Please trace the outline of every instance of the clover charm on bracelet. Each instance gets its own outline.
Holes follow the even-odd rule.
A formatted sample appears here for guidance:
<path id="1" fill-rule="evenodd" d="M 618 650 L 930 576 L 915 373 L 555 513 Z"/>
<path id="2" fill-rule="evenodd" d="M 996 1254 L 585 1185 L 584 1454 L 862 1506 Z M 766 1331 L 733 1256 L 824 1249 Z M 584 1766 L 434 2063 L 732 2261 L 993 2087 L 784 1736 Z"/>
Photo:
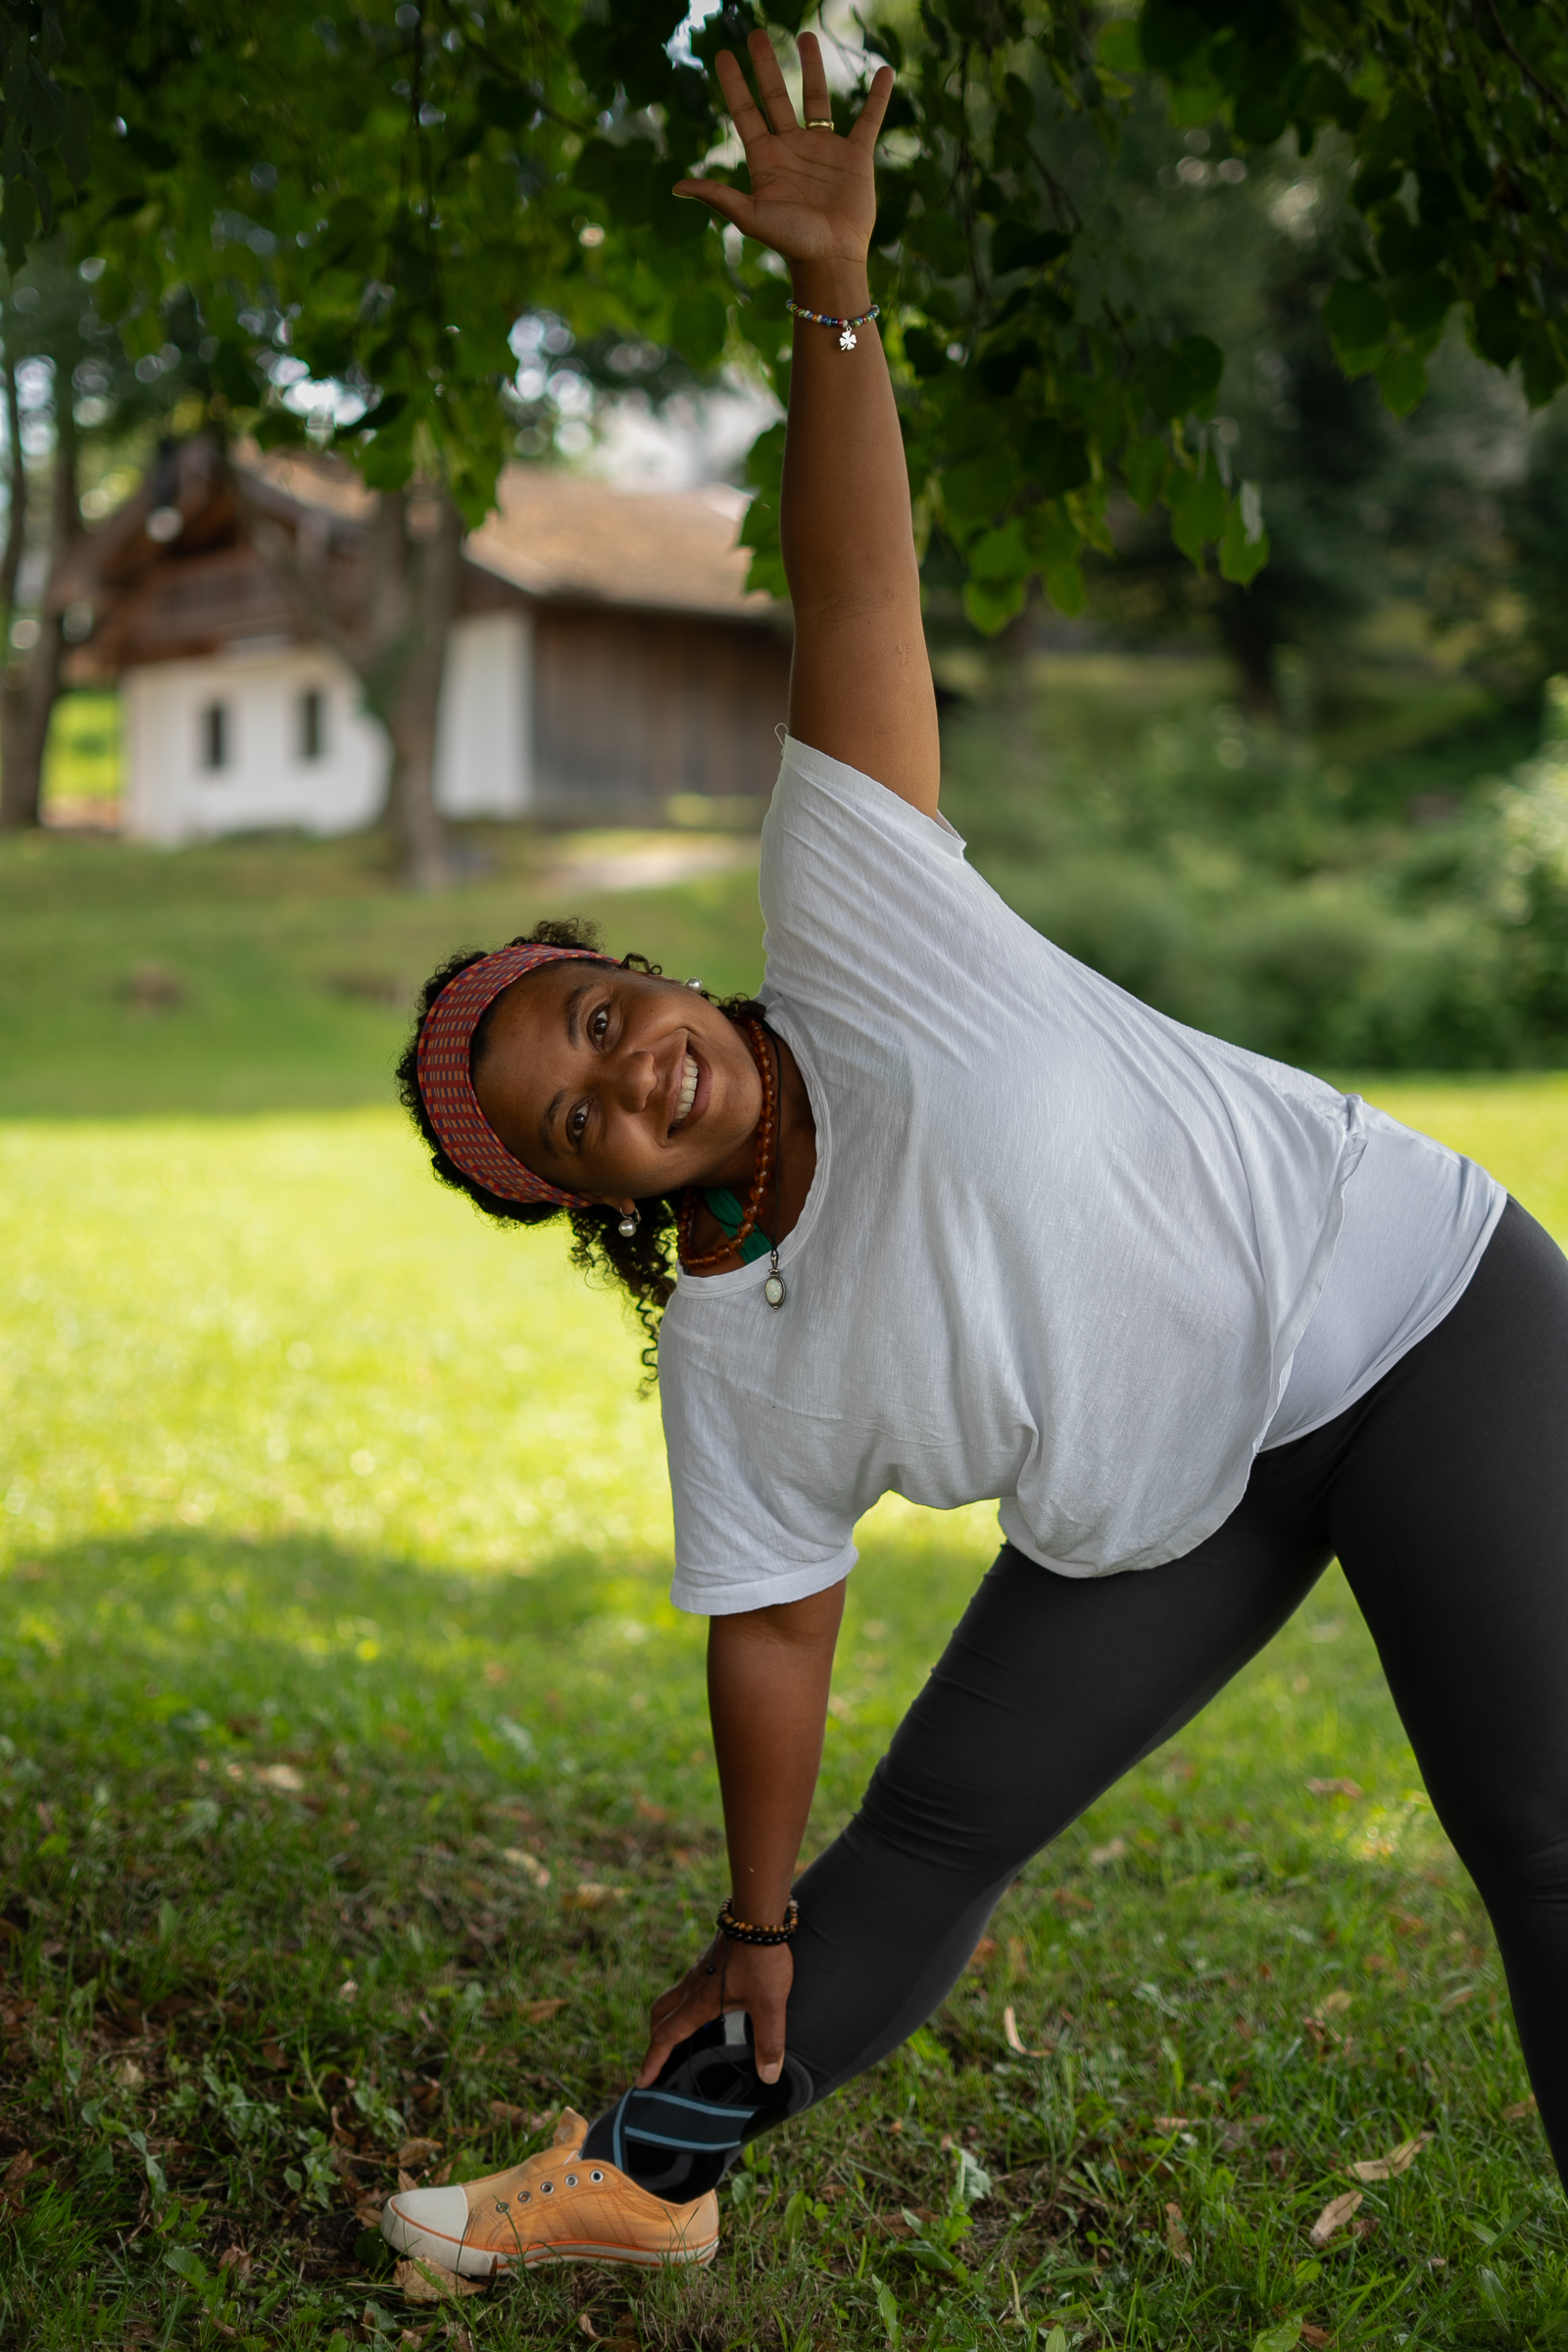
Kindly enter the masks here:
<path id="1" fill-rule="evenodd" d="M 847 325 L 839 336 L 839 345 L 840 349 L 847 352 L 856 348 L 858 344 L 858 338 L 853 328 Z"/>

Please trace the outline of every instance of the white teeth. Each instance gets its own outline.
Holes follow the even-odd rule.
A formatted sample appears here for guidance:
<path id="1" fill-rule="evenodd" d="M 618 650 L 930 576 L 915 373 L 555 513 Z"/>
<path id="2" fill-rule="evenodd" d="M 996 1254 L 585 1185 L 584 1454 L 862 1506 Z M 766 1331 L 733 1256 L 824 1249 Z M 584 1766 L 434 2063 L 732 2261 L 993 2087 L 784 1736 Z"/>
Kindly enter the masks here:
<path id="1" fill-rule="evenodd" d="M 699 1070 L 695 1059 L 689 1054 L 685 1057 L 683 1074 L 674 1125 L 678 1127 L 689 1113 L 694 1100 L 698 1082 Z"/>

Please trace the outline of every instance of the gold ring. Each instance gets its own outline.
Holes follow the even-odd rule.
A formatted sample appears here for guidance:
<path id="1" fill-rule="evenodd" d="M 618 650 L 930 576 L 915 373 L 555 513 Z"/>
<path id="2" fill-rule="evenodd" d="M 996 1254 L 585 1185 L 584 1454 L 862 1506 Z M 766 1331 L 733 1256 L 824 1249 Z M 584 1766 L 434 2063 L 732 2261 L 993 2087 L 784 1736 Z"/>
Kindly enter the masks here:
<path id="1" fill-rule="evenodd" d="M 831 131 L 835 128 L 831 118 L 825 119 L 808 119 L 805 126 L 811 129 L 826 129 Z"/>

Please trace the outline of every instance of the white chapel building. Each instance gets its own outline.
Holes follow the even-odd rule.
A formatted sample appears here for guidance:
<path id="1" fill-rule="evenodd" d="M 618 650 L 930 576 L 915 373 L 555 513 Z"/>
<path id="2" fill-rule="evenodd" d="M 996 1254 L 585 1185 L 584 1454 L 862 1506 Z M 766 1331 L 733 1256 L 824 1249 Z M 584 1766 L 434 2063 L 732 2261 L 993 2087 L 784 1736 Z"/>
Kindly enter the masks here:
<path id="1" fill-rule="evenodd" d="M 760 800 L 771 786 L 789 670 L 787 616 L 769 599 L 745 593 L 746 553 L 734 545 L 741 501 L 731 491 L 631 492 L 542 467 L 516 466 L 502 478 L 497 511 L 465 542 L 459 613 L 449 643 L 438 726 L 436 800 L 446 815 L 570 823 L 661 821 L 675 799 Z M 279 527 L 304 542 L 334 602 L 363 595 L 370 495 L 348 466 L 277 454 L 241 467 L 204 439 L 168 449 L 143 490 L 82 541 L 53 594 L 92 615 L 90 629 L 71 659 L 74 680 L 119 680 L 126 718 L 122 830 L 169 844 L 283 826 L 328 835 L 373 824 L 384 809 L 388 752 L 384 733 L 362 710 L 359 681 L 313 633 L 284 580 L 255 544 Z"/>

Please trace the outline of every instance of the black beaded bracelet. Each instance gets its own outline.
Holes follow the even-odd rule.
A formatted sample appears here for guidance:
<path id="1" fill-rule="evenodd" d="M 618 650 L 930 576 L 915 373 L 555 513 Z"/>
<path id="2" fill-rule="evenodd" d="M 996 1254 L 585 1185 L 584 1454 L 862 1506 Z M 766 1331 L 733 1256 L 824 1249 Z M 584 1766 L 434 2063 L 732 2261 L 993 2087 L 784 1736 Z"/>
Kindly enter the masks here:
<path id="1" fill-rule="evenodd" d="M 799 1922 L 799 1906 L 794 1899 L 789 1902 L 784 1923 L 772 1926 L 761 1926 L 737 1920 L 732 1913 L 731 1898 L 727 1898 L 716 1918 L 716 1925 L 720 1932 L 730 1939 L 743 1944 L 759 1946 L 770 1946 L 786 1943 L 794 1937 Z"/>

